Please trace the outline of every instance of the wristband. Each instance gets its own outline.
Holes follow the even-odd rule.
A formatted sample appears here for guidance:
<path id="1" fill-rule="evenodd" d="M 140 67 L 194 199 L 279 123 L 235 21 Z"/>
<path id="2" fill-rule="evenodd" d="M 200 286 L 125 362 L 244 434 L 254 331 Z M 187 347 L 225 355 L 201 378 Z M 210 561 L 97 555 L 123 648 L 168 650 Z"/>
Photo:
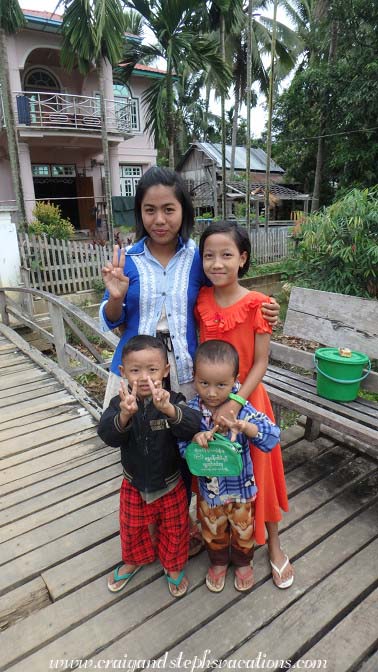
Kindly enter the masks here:
<path id="1" fill-rule="evenodd" d="M 238 403 L 243 407 L 247 404 L 247 400 L 241 396 L 237 394 L 235 394 L 231 392 L 228 396 L 229 398 L 230 399 L 237 402 Z"/>

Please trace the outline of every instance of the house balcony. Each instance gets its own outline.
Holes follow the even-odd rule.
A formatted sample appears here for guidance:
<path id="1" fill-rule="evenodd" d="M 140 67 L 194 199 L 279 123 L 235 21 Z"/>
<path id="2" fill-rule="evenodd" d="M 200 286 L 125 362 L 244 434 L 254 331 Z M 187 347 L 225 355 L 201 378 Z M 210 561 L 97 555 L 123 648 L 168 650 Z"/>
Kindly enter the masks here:
<path id="1" fill-rule="evenodd" d="M 51 92 L 20 91 L 14 93 L 17 126 L 26 129 L 34 129 L 45 132 L 53 131 L 86 134 L 96 134 L 100 135 L 101 131 L 100 101 L 98 97 L 93 97 Z M 121 101 L 105 100 L 105 105 L 108 133 L 122 135 L 122 139 L 133 136 L 132 125 L 132 101 Z"/>

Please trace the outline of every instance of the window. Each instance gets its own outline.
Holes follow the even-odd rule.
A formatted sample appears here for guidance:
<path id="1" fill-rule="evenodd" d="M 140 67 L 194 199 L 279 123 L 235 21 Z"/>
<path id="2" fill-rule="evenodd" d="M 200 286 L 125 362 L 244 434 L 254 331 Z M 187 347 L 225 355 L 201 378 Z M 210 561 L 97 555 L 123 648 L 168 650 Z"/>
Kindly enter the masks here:
<path id="1" fill-rule="evenodd" d="M 51 173 L 53 177 L 64 177 L 68 176 L 71 177 L 76 175 L 76 170 L 75 165 L 66 164 L 66 165 L 62 164 L 64 165 L 53 165 L 52 168 L 52 173 Z"/>
<path id="2" fill-rule="evenodd" d="M 38 68 L 39 69 L 33 69 L 28 72 L 25 77 L 24 83 L 24 87 L 25 91 L 60 91 L 60 86 L 57 80 L 52 73 L 46 70 Z"/>
<path id="3" fill-rule="evenodd" d="M 50 176 L 50 167 L 49 165 L 41 164 L 33 164 L 32 167 L 32 173 L 33 177 L 46 177 Z"/>
<path id="4" fill-rule="evenodd" d="M 114 98 L 116 105 L 116 114 L 122 116 L 126 100 L 130 101 L 131 107 L 131 130 L 138 131 L 140 130 L 139 112 L 139 102 L 137 98 L 133 98 L 131 92 L 130 88 L 126 85 L 122 83 L 118 82 L 114 82 L 113 87 Z"/>
<path id="5" fill-rule="evenodd" d="M 54 165 L 44 164 L 32 164 L 32 173 L 33 177 L 72 177 L 76 176 L 76 169 L 75 165 L 71 164 Z"/>
<path id="6" fill-rule="evenodd" d="M 134 196 L 136 187 L 142 174 L 142 169 L 140 166 L 136 166 L 120 165 L 120 190 L 122 196 Z"/>

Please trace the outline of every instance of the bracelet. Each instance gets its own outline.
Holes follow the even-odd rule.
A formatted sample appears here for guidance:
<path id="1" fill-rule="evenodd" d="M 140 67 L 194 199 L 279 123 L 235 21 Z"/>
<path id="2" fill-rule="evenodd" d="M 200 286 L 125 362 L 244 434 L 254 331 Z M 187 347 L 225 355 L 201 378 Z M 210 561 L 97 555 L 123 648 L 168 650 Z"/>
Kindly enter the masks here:
<path id="1" fill-rule="evenodd" d="M 241 396 L 237 394 L 235 394 L 231 392 L 228 396 L 229 398 L 230 399 L 237 402 L 238 403 L 243 407 L 247 404 L 247 400 Z"/>

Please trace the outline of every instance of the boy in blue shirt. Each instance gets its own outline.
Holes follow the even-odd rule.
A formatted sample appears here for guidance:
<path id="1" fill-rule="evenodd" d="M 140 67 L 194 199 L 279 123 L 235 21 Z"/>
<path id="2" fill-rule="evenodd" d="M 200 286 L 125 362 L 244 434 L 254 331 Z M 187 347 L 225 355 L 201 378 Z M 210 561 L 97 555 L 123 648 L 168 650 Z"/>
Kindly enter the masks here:
<path id="1" fill-rule="evenodd" d="M 203 537 L 211 564 L 206 577 L 206 585 L 211 592 L 219 592 L 224 589 L 226 574 L 230 560 L 235 567 L 234 587 L 241 592 L 250 590 L 253 585 L 253 571 L 251 566 L 254 550 L 254 503 L 257 492 L 249 446 L 249 440 L 265 452 L 269 452 L 279 442 L 280 430 L 265 414 L 257 411 L 248 401 L 242 400 L 244 404 L 238 414 L 230 421 L 223 417 L 222 422 L 228 427 L 231 440 L 237 440 L 242 446 L 242 470 L 239 476 L 213 478 L 199 477 L 199 517 L 201 524 Z M 194 383 L 197 394 L 188 404 L 191 408 L 198 410 L 202 413 L 201 431 L 194 436 L 193 440 L 206 450 L 217 428 L 213 423 L 212 414 L 228 399 L 230 394 L 237 395 L 240 385 L 237 381 L 239 366 L 238 353 L 232 345 L 220 340 L 210 340 L 201 344 L 197 350 L 194 361 Z M 188 443 L 181 442 L 180 451 L 184 457 Z"/>

